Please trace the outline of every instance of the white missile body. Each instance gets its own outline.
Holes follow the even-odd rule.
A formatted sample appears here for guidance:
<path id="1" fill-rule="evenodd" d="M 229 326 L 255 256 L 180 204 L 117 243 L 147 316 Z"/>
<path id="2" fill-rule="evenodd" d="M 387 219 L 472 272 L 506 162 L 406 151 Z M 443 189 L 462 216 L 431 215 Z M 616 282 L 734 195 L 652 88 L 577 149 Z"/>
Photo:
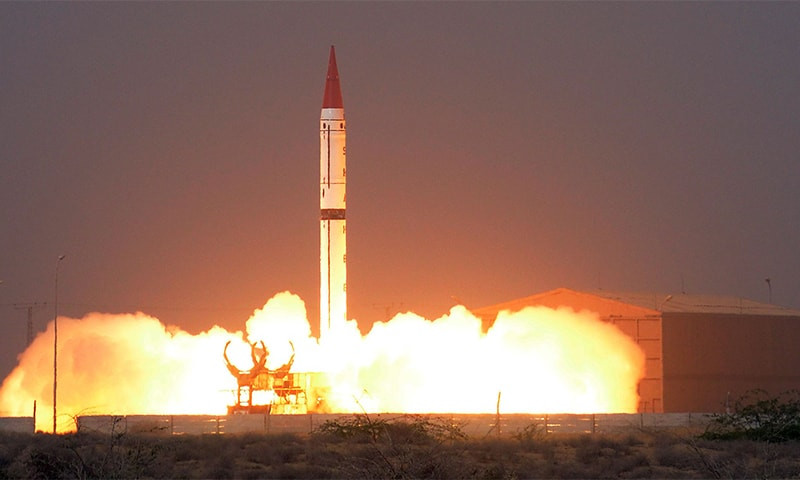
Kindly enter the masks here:
<path id="1" fill-rule="evenodd" d="M 346 282 L 346 133 L 344 112 L 334 49 L 331 45 L 325 90 L 320 119 L 320 322 L 320 339 L 343 326 L 347 317 Z"/>

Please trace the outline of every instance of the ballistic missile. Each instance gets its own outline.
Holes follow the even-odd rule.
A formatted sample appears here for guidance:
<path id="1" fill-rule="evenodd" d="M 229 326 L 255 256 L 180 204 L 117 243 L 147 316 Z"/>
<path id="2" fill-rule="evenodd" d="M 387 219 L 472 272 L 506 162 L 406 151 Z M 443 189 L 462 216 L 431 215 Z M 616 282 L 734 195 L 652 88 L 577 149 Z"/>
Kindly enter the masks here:
<path id="1" fill-rule="evenodd" d="M 331 46 L 320 120 L 320 339 L 343 326 L 347 316 L 346 287 L 346 156 L 346 132 L 344 111 L 334 47 Z"/>

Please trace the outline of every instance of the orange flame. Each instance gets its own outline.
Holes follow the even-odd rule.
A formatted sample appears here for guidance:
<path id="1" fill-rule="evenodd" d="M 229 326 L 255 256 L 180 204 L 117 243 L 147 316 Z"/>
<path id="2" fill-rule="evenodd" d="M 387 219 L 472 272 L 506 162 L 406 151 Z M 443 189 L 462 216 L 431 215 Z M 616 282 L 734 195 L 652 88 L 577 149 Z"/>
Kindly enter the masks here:
<path id="1" fill-rule="evenodd" d="M 529 307 L 517 313 L 502 312 L 487 333 L 481 332 L 481 322 L 462 306 L 453 307 L 449 314 L 431 322 L 412 313 L 399 314 L 389 322 L 379 322 L 363 337 L 352 320 L 340 331 L 330 333 L 321 344 L 311 336 L 304 303 L 295 295 L 283 291 L 272 298 L 246 322 L 247 336 L 216 327 L 195 336 L 141 313 L 119 315 L 92 313 L 81 319 L 59 317 L 58 431 L 74 430 L 73 416 L 94 414 L 225 414 L 237 383 L 226 368 L 221 352 L 226 342 L 233 341 L 227 355 L 241 369 L 252 367 L 248 342 L 264 340 L 270 353 L 267 367 L 276 368 L 291 356 L 290 340 L 297 351 L 293 371 L 326 372 L 323 404 L 318 407 L 331 412 L 486 413 L 495 411 L 498 392 L 502 392 L 501 410 L 508 413 L 635 412 L 638 402 L 636 388 L 644 370 L 644 355 L 635 343 L 614 326 L 598 320 L 595 314 L 562 308 Z M 47 431 L 52 427 L 52 350 L 53 331 L 52 324 L 19 356 L 19 363 L 0 387 L 0 416 L 31 416 L 33 401 L 38 401 L 36 428 Z"/>

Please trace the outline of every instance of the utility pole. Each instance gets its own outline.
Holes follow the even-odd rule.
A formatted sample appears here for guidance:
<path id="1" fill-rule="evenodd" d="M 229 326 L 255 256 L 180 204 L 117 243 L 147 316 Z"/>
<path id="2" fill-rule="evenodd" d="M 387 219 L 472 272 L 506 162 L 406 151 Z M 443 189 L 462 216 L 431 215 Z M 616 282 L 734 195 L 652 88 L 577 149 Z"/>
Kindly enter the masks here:
<path id="1" fill-rule="evenodd" d="M 57 434 L 57 372 L 58 330 L 58 275 L 60 262 L 65 259 L 65 255 L 60 255 L 57 260 L 55 270 L 55 292 L 54 315 L 54 347 L 53 370 L 53 434 Z"/>

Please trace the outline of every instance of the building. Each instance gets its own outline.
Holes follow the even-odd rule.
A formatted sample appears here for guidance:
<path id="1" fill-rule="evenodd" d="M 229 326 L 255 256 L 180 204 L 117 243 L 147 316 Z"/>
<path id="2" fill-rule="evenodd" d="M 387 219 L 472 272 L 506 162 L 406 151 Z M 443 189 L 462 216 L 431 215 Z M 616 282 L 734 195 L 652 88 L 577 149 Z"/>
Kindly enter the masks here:
<path id="1" fill-rule="evenodd" d="M 501 310 L 517 311 L 527 306 L 569 307 L 577 311 L 587 310 L 597 313 L 602 321 L 613 323 L 640 346 L 646 356 L 646 373 L 639 385 L 640 412 L 723 412 L 727 403 L 749 390 L 758 388 L 774 394 L 800 387 L 800 311 L 735 297 L 684 294 L 622 293 L 599 290 L 588 292 L 560 288 L 528 297 L 474 310 L 487 329 Z"/>

